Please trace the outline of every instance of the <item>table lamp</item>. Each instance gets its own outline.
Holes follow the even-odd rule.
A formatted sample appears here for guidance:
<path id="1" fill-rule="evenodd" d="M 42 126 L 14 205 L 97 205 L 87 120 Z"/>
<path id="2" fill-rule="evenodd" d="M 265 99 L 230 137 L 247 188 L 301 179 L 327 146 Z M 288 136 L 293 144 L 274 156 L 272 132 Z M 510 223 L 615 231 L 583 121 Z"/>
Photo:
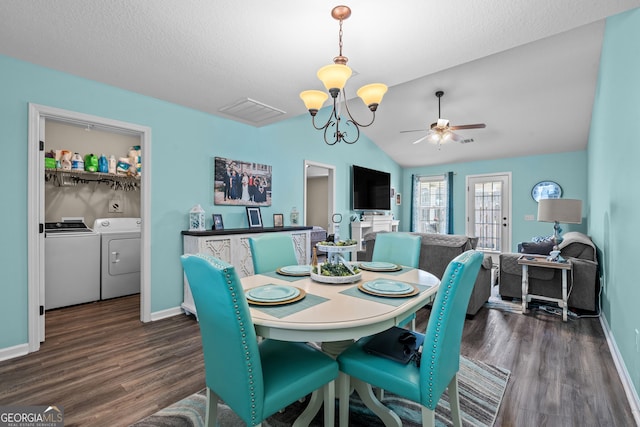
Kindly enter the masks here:
<path id="1" fill-rule="evenodd" d="M 580 224 L 582 219 L 582 201 L 574 199 L 540 199 L 538 206 L 538 221 L 547 222 L 554 222 L 554 250 L 558 250 L 558 246 L 563 240 L 561 236 L 562 229 L 560 228 L 559 223 Z"/>

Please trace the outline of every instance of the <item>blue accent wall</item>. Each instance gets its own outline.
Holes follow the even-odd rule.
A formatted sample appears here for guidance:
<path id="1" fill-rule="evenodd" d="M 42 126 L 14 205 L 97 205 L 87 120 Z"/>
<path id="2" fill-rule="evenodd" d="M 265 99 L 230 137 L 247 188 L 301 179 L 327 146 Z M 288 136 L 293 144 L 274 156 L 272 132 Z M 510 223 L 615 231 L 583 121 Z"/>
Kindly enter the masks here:
<path id="1" fill-rule="evenodd" d="M 588 206 L 589 230 L 600 251 L 602 272 L 602 304 L 603 312 L 637 393 L 640 393 L 640 353 L 638 349 L 636 331 L 640 331 L 640 283 L 638 271 L 634 267 L 638 261 L 636 240 L 640 234 L 640 198 L 637 185 L 640 181 L 640 67 L 640 8 L 607 19 L 603 44 L 597 91 L 593 110 L 588 152 L 589 184 L 590 205 Z"/>
<path id="2" fill-rule="evenodd" d="M 525 157 L 511 158 L 404 169 L 403 188 L 410 189 L 413 174 L 430 175 L 439 175 L 450 171 L 454 172 L 453 187 L 454 234 L 466 234 L 466 219 L 465 214 L 466 196 L 466 176 L 473 175 L 511 173 L 512 215 L 511 219 L 512 233 L 512 248 L 505 248 L 505 251 L 515 251 L 518 243 L 524 241 L 530 241 L 533 236 L 547 236 L 553 233 L 553 224 L 524 220 L 526 214 L 537 218 L 537 204 L 531 196 L 531 190 L 536 183 L 546 180 L 556 181 L 562 187 L 563 193 L 562 197 L 580 199 L 586 204 L 587 192 L 587 158 L 586 151 L 573 152 Z M 407 192 L 401 215 L 401 225 L 409 226 L 411 211 Z M 562 225 L 564 232 L 573 230 L 586 233 L 587 225 L 585 220 L 581 225 Z"/>
<path id="3" fill-rule="evenodd" d="M 147 126 L 152 129 L 152 158 L 142 160 L 152 162 L 151 223 L 146 225 L 151 233 L 151 312 L 178 307 L 182 300 L 182 270 L 179 260 L 182 249 L 181 231 L 188 228 L 188 211 L 198 202 L 206 210 L 207 226 L 211 227 L 211 213 L 222 213 L 226 228 L 247 227 L 245 207 L 213 205 L 213 157 L 218 156 L 267 164 L 273 167 L 273 205 L 262 209 L 264 225 L 271 226 L 273 213 L 284 213 L 287 225 L 292 207 L 303 208 L 303 162 L 308 160 L 337 166 L 337 212 L 343 213 L 343 235 L 348 236 L 350 211 L 350 166 L 354 163 L 392 173 L 392 185 L 399 189 L 401 178 L 401 168 L 363 134 L 355 145 L 340 144 L 330 147 L 324 144 L 321 133 L 312 128 L 309 116 L 300 102 L 300 116 L 282 123 L 262 128 L 256 128 L 163 101 L 17 60 L 0 55 L 0 134 L 3 160 L 0 175 L 3 184 L 0 220 L 5 229 L 0 246 L 0 349 L 28 343 L 27 224 L 38 219 L 27 217 L 28 104 L 33 103 Z M 327 117 L 328 111 L 321 111 L 318 116 Z"/>

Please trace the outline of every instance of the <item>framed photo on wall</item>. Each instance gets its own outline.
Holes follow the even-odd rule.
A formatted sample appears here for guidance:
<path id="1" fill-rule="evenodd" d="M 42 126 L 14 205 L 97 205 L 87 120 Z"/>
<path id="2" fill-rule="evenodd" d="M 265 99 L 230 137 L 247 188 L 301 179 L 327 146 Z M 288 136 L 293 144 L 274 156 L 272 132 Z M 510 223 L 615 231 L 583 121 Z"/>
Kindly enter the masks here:
<path id="1" fill-rule="evenodd" d="M 284 223 L 283 220 L 283 214 L 275 214 L 274 213 L 273 218 L 274 227 L 283 227 Z"/>
<path id="2" fill-rule="evenodd" d="M 249 228 L 261 228 L 263 227 L 260 208 L 258 207 L 246 207 L 247 216 L 248 220 Z"/>
<path id="3" fill-rule="evenodd" d="M 213 214 L 213 230 L 224 230 L 222 215 L 220 214 Z"/>
<path id="4" fill-rule="evenodd" d="M 271 206 L 271 199 L 272 167 L 268 165 L 220 157 L 214 157 L 214 177 L 213 181 L 214 193 L 214 205 L 220 205 L 253 206 Z"/>

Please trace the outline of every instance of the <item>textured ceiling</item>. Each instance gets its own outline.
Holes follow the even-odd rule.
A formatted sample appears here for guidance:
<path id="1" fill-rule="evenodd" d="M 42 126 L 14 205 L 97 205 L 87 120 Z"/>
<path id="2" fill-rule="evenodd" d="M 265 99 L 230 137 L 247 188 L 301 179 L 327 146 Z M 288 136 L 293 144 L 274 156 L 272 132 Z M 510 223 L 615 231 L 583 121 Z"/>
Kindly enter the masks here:
<path id="1" fill-rule="evenodd" d="M 364 132 L 403 167 L 574 150 L 586 147 L 605 17 L 639 6 L 639 0 L 598 1 L 594 0 L 497 1 L 408 1 L 354 0 L 348 3 L 353 15 L 344 22 L 344 52 L 357 75 L 348 82 L 348 96 L 363 84 L 379 81 L 391 86 L 378 111 L 376 122 Z M 254 125 L 262 126 L 306 113 L 298 95 L 304 89 L 323 89 L 315 74 L 318 68 L 331 62 L 337 54 L 338 23 L 329 15 L 336 2 L 287 0 L 269 1 L 191 0 L 173 1 L 163 0 L 1 0 L 0 5 L 0 53 L 6 55 L 231 119 L 219 109 L 247 98 L 284 112 Z M 437 100 L 433 93 L 443 89 L 442 114 L 454 124 L 485 122 L 487 129 L 459 132 L 475 142 L 462 145 L 411 144 L 421 133 L 400 134 L 400 130 L 425 128 L 437 118 Z M 365 122 L 368 111 L 354 99 L 352 113 Z"/>

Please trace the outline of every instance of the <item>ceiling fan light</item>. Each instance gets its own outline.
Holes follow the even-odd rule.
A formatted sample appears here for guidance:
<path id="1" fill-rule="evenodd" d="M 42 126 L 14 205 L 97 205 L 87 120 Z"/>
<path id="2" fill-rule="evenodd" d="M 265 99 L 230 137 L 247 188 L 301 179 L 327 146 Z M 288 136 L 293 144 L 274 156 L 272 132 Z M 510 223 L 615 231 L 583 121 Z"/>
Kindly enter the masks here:
<path id="1" fill-rule="evenodd" d="M 367 107 L 373 111 L 376 110 L 388 88 L 386 85 L 379 83 L 373 83 L 361 87 L 356 93 L 362 100 Z"/>
<path id="2" fill-rule="evenodd" d="M 327 90 L 335 89 L 342 90 L 353 72 L 348 66 L 340 64 L 330 64 L 319 69 L 316 76 L 321 80 Z"/>
<path id="3" fill-rule="evenodd" d="M 439 133 L 433 133 L 428 137 L 428 141 L 432 143 L 436 144 L 440 142 L 441 136 Z"/>
<path id="4" fill-rule="evenodd" d="M 326 92 L 321 91 L 317 90 L 308 90 L 300 93 L 300 97 L 303 101 L 306 107 L 310 112 L 314 111 L 316 112 L 321 109 L 324 103 L 329 96 Z"/>

